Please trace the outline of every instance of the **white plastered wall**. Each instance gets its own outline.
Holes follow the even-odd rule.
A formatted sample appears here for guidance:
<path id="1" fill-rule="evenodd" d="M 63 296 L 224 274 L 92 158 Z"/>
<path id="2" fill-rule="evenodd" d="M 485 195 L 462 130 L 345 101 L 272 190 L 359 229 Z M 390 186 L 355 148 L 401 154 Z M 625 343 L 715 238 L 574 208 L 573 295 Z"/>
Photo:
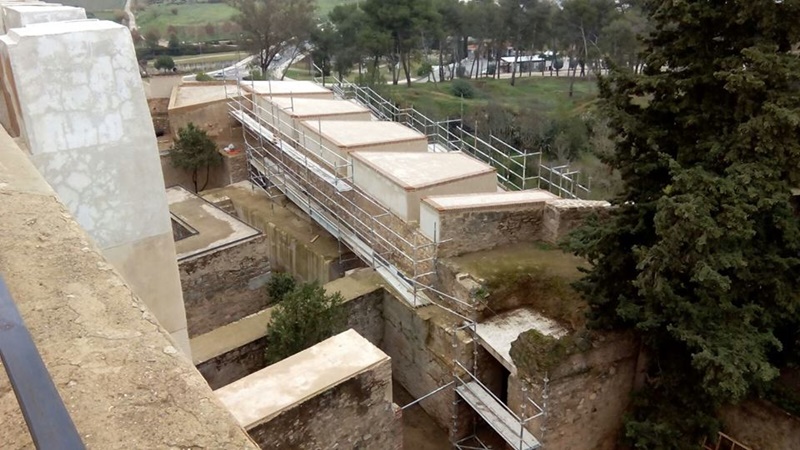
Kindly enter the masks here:
<path id="1" fill-rule="evenodd" d="M 27 144 L 34 164 L 85 230 L 92 236 L 106 256 L 188 356 L 189 350 L 185 314 L 167 203 L 154 131 L 144 93 L 130 33 L 125 27 L 111 21 L 82 21 L 45 23 L 12 30 L 0 39 L 0 54 L 6 54 L 19 100 L 21 137 Z"/>

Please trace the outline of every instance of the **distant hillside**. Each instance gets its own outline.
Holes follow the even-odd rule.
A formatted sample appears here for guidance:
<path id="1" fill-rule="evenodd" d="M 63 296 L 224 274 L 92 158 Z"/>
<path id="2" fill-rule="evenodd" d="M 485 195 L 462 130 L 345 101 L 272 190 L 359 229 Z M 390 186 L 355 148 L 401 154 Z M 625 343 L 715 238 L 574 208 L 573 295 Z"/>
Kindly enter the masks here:
<path id="1" fill-rule="evenodd" d="M 81 7 L 85 9 L 89 12 L 113 10 L 123 10 L 126 2 L 125 0 L 59 0 L 56 2 L 63 5 Z"/>

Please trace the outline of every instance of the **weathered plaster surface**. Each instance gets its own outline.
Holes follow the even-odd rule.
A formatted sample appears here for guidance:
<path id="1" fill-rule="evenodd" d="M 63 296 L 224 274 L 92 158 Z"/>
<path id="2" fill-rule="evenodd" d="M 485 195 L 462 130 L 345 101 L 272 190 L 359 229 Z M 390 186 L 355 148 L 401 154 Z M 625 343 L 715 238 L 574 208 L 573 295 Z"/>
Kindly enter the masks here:
<path id="1" fill-rule="evenodd" d="M 175 348 L 175 344 L 147 307 L 106 260 L 22 152 L 4 132 L 0 132 L 0 273 L 5 279 L 46 366 L 87 448 L 108 449 L 156 449 L 179 448 L 249 449 L 256 447 L 216 398 L 188 359 Z M 0 446 L 5 449 L 34 448 L 4 370 L 0 369 Z"/>
<path id="2" fill-rule="evenodd" d="M 20 111 L 20 136 L 29 149 L 33 163 L 67 206 L 72 214 L 125 277 L 130 286 L 151 308 L 160 322 L 177 338 L 182 349 L 188 353 L 184 314 L 174 246 L 168 240 L 154 247 L 153 242 L 172 234 L 154 131 L 144 93 L 130 33 L 125 27 L 111 22 L 87 20 L 83 21 L 40 23 L 12 30 L 0 39 L 0 54 L 9 55 L 3 70 L 12 76 Z"/>
<path id="3" fill-rule="evenodd" d="M 54 22 L 86 19 L 86 14 L 84 9 L 75 7 L 44 4 L 46 5 L 28 5 L 13 4 L 2 6 L 4 32 L 13 28 L 18 28 L 38 23 Z"/>

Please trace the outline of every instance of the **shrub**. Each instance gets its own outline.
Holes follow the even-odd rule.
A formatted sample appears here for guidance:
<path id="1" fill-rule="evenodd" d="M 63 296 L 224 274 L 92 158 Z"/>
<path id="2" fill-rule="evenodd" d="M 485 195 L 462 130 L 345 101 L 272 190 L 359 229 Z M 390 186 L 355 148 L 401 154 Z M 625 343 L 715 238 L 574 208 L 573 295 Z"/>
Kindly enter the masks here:
<path id="1" fill-rule="evenodd" d="M 173 70 L 175 67 L 175 62 L 171 57 L 166 55 L 162 55 L 157 58 L 153 66 L 158 70 Z"/>
<path id="2" fill-rule="evenodd" d="M 462 65 L 459 65 L 456 70 L 456 77 L 459 78 L 466 78 L 466 67 Z"/>
<path id="3" fill-rule="evenodd" d="M 296 287 L 296 281 L 290 274 L 283 272 L 278 272 L 273 274 L 267 285 L 267 292 L 270 299 L 270 303 L 276 303 L 282 301 L 287 294 L 293 291 Z"/>
<path id="4" fill-rule="evenodd" d="M 210 76 L 203 72 L 199 72 L 195 77 L 196 81 L 201 82 L 214 81 L 214 78 Z"/>
<path id="5" fill-rule="evenodd" d="M 462 79 L 458 79 L 453 81 L 450 89 L 452 94 L 457 97 L 461 97 L 467 99 L 473 98 L 475 96 L 476 92 L 474 88 L 468 81 Z"/>
<path id="6" fill-rule="evenodd" d="M 343 301 L 341 293 L 327 294 L 322 286 L 317 282 L 303 284 L 287 294 L 279 304 L 275 307 L 266 336 L 267 344 L 265 355 L 268 364 L 272 364 L 308 348 L 344 330 L 346 323 L 345 312 L 341 305 Z"/>

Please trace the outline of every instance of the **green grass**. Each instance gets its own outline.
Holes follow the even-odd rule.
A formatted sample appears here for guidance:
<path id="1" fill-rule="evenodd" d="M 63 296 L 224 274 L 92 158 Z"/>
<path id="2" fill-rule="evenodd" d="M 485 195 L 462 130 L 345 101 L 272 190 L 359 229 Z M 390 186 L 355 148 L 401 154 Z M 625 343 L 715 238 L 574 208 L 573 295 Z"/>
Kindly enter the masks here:
<path id="1" fill-rule="evenodd" d="M 317 0 L 317 15 L 320 17 L 326 17 L 336 6 L 350 3 L 354 3 L 358 0 Z M 366 1 L 362 0 L 360 1 Z"/>
<path id="2" fill-rule="evenodd" d="M 440 119 L 460 116 L 463 108 L 465 113 L 472 107 L 497 103 L 515 113 L 527 110 L 532 110 L 545 114 L 560 112 L 568 114 L 578 114 L 592 105 L 597 98 L 597 87 L 595 81 L 576 80 L 572 99 L 568 96 L 570 79 L 563 77 L 528 77 L 516 80 L 516 86 L 511 86 L 508 79 L 466 80 L 476 88 L 477 94 L 475 98 L 462 100 L 451 93 L 451 82 L 435 83 L 414 83 L 410 88 L 404 85 L 386 87 L 388 95 L 402 106 L 413 106 L 422 112 Z"/>
<path id="3" fill-rule="evenodd" d="M 233 24 L 234 17 L 238 14 L 238 10 L 224 3 L 196 3 L 194 4 L 175 4 L 153 5 L 137 13 L 137 23 L 143 35 L 153 31 L 157 32 L 163 39 L 168 39 L 170 25 L 176 29 L 178 37 L 184 40 L 209 40 L 233 38 L 238 36 L 238 26 Z M 206 34 L 205 28 L 208 23 L 214 26 L 214 33 L 210 36 Z M 173 9 L 177 10 L 177 14 L 172 13 Z"/>

